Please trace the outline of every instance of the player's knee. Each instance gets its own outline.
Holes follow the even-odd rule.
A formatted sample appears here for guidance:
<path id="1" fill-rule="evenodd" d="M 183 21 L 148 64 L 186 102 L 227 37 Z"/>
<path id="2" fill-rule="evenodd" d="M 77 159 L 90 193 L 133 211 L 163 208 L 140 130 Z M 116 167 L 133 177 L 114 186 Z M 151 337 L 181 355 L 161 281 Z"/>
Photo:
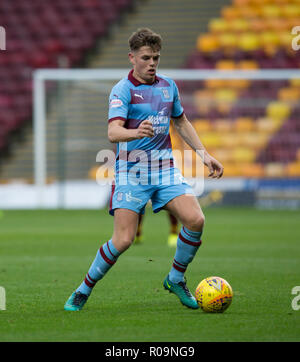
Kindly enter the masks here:
<path id="1" fill-rule="evenodd" d="M 199 214 L 194 215 L 192 219 L 190 220 L 189 225 L 189 229 L 193 231 L 202 231 L 204 227 L 205 220 L 205 216 L 201 213 L 197 213 Z"/>
<path id="2" fill-rule="evenodd" d="M 134 240 L 134 237 L 131 235 L 123 235 L 123 236 L 117 239 L 116 242 L 116 247 L 120 252 L 124 252 L 126 250 L 130 247 Z"/>

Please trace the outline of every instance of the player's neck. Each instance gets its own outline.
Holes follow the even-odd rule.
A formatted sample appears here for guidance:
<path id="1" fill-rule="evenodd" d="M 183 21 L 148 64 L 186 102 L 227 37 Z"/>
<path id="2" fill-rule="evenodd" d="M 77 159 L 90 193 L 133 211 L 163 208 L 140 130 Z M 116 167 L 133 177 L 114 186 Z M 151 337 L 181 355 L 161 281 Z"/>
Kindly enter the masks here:
<path id="1" fill-rule="evenodd" d="M 155 75 L 150 79 L 146 80 L 144 79 L 133 69 L 132 76 L 138 81 L 143 84 L 153 84 L 155 81 Z"/>

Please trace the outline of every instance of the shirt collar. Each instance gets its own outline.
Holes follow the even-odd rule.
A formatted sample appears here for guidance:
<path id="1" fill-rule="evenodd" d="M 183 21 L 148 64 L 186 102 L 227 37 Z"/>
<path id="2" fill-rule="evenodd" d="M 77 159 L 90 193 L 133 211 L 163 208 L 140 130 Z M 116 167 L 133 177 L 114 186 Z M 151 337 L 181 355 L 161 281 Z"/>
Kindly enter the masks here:
<path id="1" fill-rule="evenodd" d="M 159 78 L 155 75 L 155 79 L 153 83 L 143 83 L 138 80 L 133 76 L 133 70 L 134 72 L 133 68 L 129 73 L 128 75 L 128 79 L 133 85 L 137 87 L 137 86 L 142 85 L 153 85 L 155 83 L 159 82 Z"/>

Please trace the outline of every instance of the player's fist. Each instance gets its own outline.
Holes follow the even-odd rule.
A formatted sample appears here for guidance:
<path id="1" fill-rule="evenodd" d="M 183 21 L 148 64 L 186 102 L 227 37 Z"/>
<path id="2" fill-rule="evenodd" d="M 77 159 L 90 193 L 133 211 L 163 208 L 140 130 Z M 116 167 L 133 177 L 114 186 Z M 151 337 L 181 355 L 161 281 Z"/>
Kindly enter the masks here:
<path id="1" fill-rule="evenodd" d="M 136 138 L 139 139 L 146 137 L 148 137 L 150 138 L 154 136 L 154 130 L 152 124 L 152 122 L 148 120 L 143 120 L 145 121 L 142 121 L 137 129 L 137 134 Z"/>

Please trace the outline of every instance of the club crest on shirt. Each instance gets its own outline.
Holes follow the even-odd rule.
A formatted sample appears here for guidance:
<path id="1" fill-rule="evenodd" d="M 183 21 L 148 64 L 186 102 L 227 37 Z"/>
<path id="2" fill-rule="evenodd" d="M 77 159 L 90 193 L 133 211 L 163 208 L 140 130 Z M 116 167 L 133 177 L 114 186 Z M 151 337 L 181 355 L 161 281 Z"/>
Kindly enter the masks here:
<path id="1" fill-rule="evenodd" d="M 162 90 L 164 97 L 165 98 L 169 99 L 170 97 L 168 90 L 169 89 L 162 89 Z"/>

